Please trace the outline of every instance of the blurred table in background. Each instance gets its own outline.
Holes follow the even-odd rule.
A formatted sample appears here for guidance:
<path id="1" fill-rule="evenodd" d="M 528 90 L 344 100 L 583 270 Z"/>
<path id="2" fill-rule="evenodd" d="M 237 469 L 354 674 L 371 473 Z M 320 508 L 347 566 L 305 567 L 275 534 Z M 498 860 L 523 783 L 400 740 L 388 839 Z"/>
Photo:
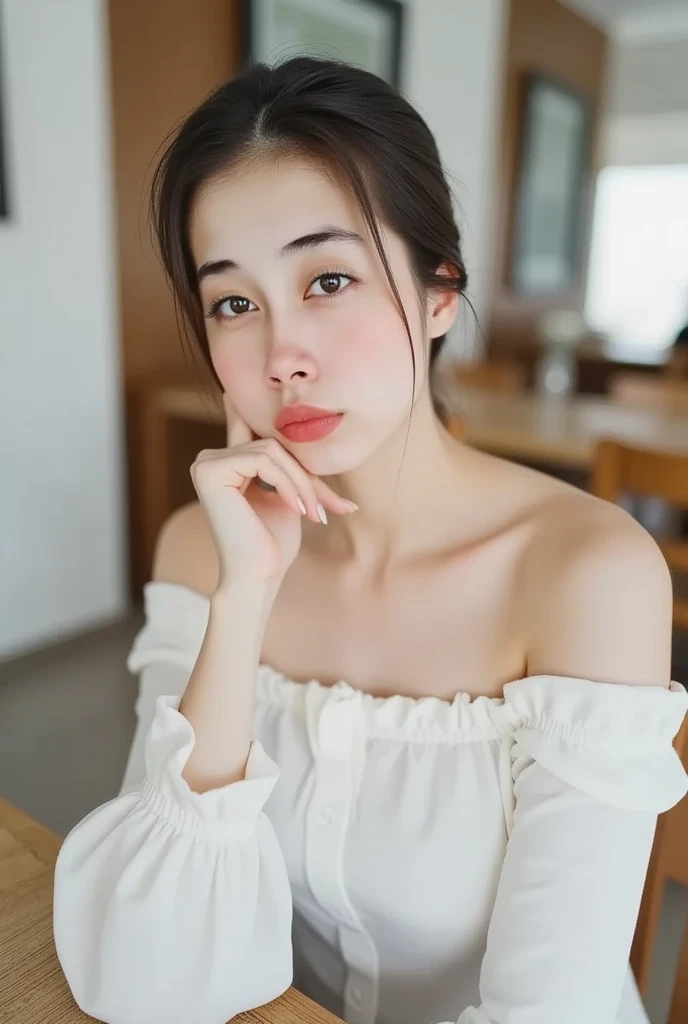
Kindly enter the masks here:
<path id="1" fill-rule="evenodd" d="M 557 468 L 589 470 L 593 463 L 597 439 L 604 436 L 613 437 L 629 443 L 642 444 L 656 449 L 688 453 L 688 417 L 658 409 L 641 408 L 622 405 L 600 396 L 574 396 L 568 399 L 546 398 L 531 394 L 510 395 L 465 389 L 454 393 L 450 411 L 465 423 L 463 439 L 468 443 L 483 450 L 519 461 L 549 464 Z"/>
<path id="2" fill-rule="evenodd" d="M 441 393 L 457 425 L 456 432 L 465 442 L 493 454 L 559 471 L 589 471 L 593 463 L 597 438 L 607 435 L 629 443 L 644 444 L 656 449 L 688 453 L 688 416 L 620 405 L 604 397 L 590 396 L 546 399 L 532 394 L 503 394 L 470 388 L 455 388 Z M 220 398 L 191 387 L 150 387 L 143 396 L 143 426 L 144 546 L 149 569 L 158 532 L 168 515 L 182 503 L 195 497 L 188 471 L 199 447 L 222 447 L 225 443 L 224 413 Z M 195 453 L 184 448 L 178 432 L 182 424 L 190 430 L 203 426 L 207 431 Z M 199 433 L 194 433 L 192 440 L 199 444 Z M 175 442 L 170 439 L 176 429 Z"/>
<path id="3" fill-rule="evenodd" d="M 576 354 L 577 376 L 577 393 L 583 394 L 603 395 L 607 393 L 610 377 L 621 370 L 637 370 L 660 375 L 667 372 L 672 352 L 665 348 L 646 348 L 630 345 L 613 345 L 591 338 L 584 341 L 578 346 Z M 527 389 L 532 391 L 535 381 L 537 364 L 542 352 L 541 346 L 534 341 L 511 342 L 508 347 L 494 349 L 490 356 L 497 360 L 506 359 L 515 360 L 521 364 L 526 380 Z"/>

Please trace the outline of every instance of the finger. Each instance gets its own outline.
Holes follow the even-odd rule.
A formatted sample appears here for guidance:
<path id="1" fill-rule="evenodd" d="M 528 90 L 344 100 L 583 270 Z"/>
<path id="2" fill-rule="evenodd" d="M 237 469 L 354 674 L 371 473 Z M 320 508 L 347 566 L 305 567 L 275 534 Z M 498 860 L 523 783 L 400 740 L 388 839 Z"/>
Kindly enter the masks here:
<path id="1" fill-rule="evenodd" d="M 358 510 L 358 506 L 337 494 L 329 485 L 319 478 L 307 472 L 294 456 L 285 449 L 277 439 L 271 438 L 246 448 L 241 454 L 234 448 L 204 450 L 198 455 L 199 460 L 223 461 L 231 454 L 233 467 L 245 476 L 238 489 L 244 495 L 252 479 L 257 477 L 263 481 L 261 490 L 269 490 L 273 485 L 263 475 L 257 473 L 256 468 L 259 464 L 256 460 L 265 455 L 279 465 L 293 483 L 297 496 L 302 502 L 308 516 L 314 522 L 319 523 L 326 522 L 326 509 L 339 514 L 349 514 Z"/>
<path id="2" fill-rule="evenodd" d="M 214 449 L 205 449 L 198 454 L 194 466 L 204 462 L 221 462 L 225 460 L 230 456 L 234 458 L 237 452 L 238 446 Z M 240 493 L 244 494 L 251 481 L 253 474 L 248 474 L 240 484 L 236 485 Z"/>
<path id="3" fill-rule="evenodd" d="M 315 486 L 316 478 L 307 472 L 293 455 L 286 450 L 276 438 L 268 438 L 263 443 L 263 450 L 279 465 L 286 471 L 294 483 L 307 510 L 308 517 L 314 522 L 321 523 L 326 523 L 327 517 Z"/>
<path id="4" fill-rule="evenodd" d="M 325 507 L 339 514 L 348 514 L 358 511 L 359 507 L 353 502 L 340 496 L 326 483 L 321 479 L 317 477 L 313 477 L 313 484 L 320 503 Z"/>
<path id="5" fill-rule="evenodd" d="M 190 470 L 197 492 L 201 487 L 201 480 L 208 484 L 211 480 L 214 486 L 222 486 L 234 489 L 243 494 L 252 482 L 260 480 L 274 488 L 289 507 L 299 515 L 306 514 L 306 509 L 301 499 L 297 488 L 287 473 L 264 451 L 241 449 L 205 450 L 200 453 Z"/>
<path id="6" fill-rule="evenodd" d="M 254 434 L 245 422 L 241 419 L 229 397 L 227 392 L 223 392 L 223 403 L 225 411 L 227 423 L 227 443 L 230 448 L 249 443 L 254 440 Z"/>
<path id="7" fill-rule="evenodd" d="M 307 472 L 294 456 L 284 448 L 276 438 L 266 439 L 266 449 L 275 460 L 292 476 L 307 507 L 309 518 L 316 522 L 326 521 L 325 508 L 340 514 L 348 514 L 358 510 L 357 506 L 336 494 L 326 483 L 319 478 Z"/>
<path id="8" fill-rule="evenodd" d="M 265 491 L 268 487 L 276 492 L 295 513 L 300 516 L 306 514 L 306 507 L 301 498 L 297 488 L 287 473 L 268 456 L 260 460 L 257 474 L 255 478 L 257 484 Z"/>

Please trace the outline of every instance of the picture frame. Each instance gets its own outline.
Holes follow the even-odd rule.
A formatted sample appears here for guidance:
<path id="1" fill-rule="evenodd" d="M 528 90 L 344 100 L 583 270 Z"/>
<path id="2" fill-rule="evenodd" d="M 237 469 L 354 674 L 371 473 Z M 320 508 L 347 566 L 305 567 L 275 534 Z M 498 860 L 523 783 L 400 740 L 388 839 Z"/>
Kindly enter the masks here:
<path id="1" fill-rule="evenodd" d="M 402 53 L 405 7 L 399 0 L 243 0 L 244 53 L 247 63 L 262 62 L 270 64 L 300 54 L 343 60 L 378 75 L 398 90 L 402 86 Z"/>
<path id="2" fill-rule="evenodd" d="M 590 104 L 586 97 L 569 86 L 542 74 L 525 75 L 512 246 L 510 285 L 520 296 L 547 297 L 567 294 L 575 287 L 580 276 L 587 172 L 590 141 Z"/>

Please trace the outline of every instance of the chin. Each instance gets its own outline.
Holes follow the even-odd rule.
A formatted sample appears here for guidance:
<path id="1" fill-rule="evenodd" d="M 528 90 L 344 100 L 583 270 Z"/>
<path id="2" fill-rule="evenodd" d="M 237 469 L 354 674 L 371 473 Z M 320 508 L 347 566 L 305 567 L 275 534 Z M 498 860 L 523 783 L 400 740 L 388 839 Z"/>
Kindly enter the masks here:
<path id="1" fill-rule="evenodd" d="M 286 447 L 309 473 L 322 477 L 342 475 L 354 471 L 367 462 L 389 439 L 389 435 L 374 436 L 372 432 L 357 440 L 342 438 L 338 440 L 335 436 L 307 444 L 285 444 Z"/>
<path id="2" fill-rule="evenodd" d="M 372 453 L 368 452 L 353 451 L 351 447 L 337 449 L 333 447 L 328 450 L 324 444 L 315 443 L 306 445 L 293 445 L 288 449 L 308 473 L 321 477 L 334 476 L 348 473 L 362 465 Z"/>

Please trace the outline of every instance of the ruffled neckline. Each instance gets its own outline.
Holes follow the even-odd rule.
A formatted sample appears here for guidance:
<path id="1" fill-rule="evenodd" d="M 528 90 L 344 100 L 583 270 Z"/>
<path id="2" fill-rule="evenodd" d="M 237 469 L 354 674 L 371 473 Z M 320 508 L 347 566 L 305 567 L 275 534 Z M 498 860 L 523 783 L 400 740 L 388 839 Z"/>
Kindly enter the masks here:
<path id="1" fill-rule="evenodd" d="M 342 715 L 354 711 L 364 724 L 366 735 L 429 742 L 451 742 L 497 738 L 528 726 L 553 735 L 564 735 L 582 745 L 612 742 L 615 735 L 625 747 L 631 741 L 639 753 L 673 740 L 688 708 L 688 694 L 681 684 L 672 680 L 670 687 L 600 682 L 565 676 L 533 675 L 505 683 L 503 696 L 492 697 L 460 691 L 450 700 L 431 696 L 414 697 L 403 695 L 375 696 L 358 689 L 341 679 L 331 686 L 314 679 L 299 683 L 268 663 L 260 663 L 257 685 L 256 702 L 306 711 L 307 707 L 327 708 Z M 210 598 L 181 584 L 153 580 L 144 586 L 146 624 L 136 639 L 128 661 L 130 671 L 138 671 L 146 659 L 146 648 L 162 642 L 171 658 L 192 671 L 208 622 Z"/>

